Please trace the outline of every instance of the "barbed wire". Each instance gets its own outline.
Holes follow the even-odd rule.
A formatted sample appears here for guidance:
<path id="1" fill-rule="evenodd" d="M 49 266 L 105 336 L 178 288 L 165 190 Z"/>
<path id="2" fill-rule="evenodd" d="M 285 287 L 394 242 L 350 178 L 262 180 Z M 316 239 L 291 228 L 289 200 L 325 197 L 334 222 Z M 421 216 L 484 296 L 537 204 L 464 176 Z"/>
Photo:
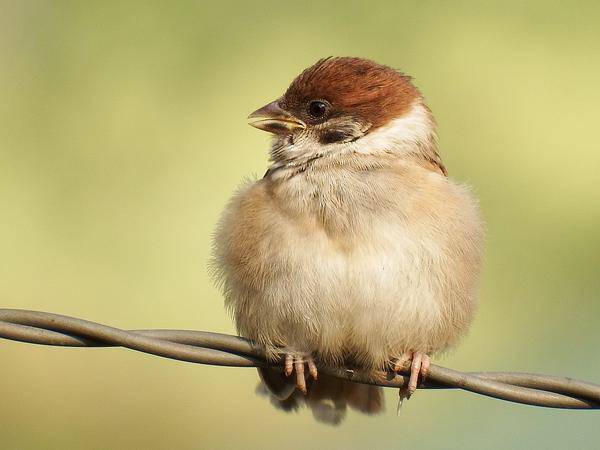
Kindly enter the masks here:
<path id="1" fill-rule="evenodd" d="M 124 330 L 81 319 L 51 313 L 14 309 L 0 309 L 0 338 L 36 344 L 69 347 L 103 347 L 118 346 L 166 358 L 201 364 L 240 367 L 273 367 L 265 358 L 263 350 L 252 342 L 241 337 L 203 331 L 154 329 L 150 330 Z M 600 385 L 571 378 L 518 372 L 474 372 L 466 373 L 432 364 L 427 379 L 419 385 L 419 389 L 460 389 L 503 400 L 535 406 L 569 409 L 600 409 Z M 398 388 L 408 384 L 408 373 L 398 374 L 381 371 L 361 371 L 330 367 L 319 367 L 320 372 L 342 379 L 359 383 Z"/>

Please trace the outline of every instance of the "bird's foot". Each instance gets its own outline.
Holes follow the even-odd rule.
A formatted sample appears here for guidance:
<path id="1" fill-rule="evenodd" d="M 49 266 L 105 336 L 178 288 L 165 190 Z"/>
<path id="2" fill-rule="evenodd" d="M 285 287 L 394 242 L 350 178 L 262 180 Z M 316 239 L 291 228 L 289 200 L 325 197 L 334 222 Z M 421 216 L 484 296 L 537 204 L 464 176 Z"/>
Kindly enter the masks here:
<path id="1" fill-rule="evenodd" d="M 307 356 L 290 354 L 286 354 L 284 360 L 284 374 L 289 378 L 295 371 L 296 381 L 296 386 L 303 394 L 307 395 L 307 383 L 305 375 L 305 365 L 308 370 L 309 375 L 316 381 L 318 377 L 318 371 L 313 359 Z"/>
<path id="2" fill-rule="evenodd" d="M 393 371 L 397 373 L 410 367 L 410 373 L 408 385 L 401 387 L 399 393 L 401 399 L 407 398 L 408 399 L 415 391 L 419 382 L 423 382 L 428 374 L 430 366 L 430 357 L 425 353 L 420 352 L 406 351 L 394 362 Z"/>

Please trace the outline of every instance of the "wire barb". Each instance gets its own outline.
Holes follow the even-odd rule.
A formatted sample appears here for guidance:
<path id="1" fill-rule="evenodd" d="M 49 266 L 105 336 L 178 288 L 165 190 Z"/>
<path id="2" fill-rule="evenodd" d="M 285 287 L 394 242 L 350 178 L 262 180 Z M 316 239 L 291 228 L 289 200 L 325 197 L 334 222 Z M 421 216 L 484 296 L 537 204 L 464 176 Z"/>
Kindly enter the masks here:
<path id="1" fill-rule="evenodd" d="M 185 330 L 124 330 L 81 319 L 51 313 L 13 309 L 0 309 L 0 338 L 43 345 L 73 347 L 102 347 L 119 346 L 161 357 L 201 364 L 240 367 L 273 367 L 267 362 L 263 349 L 241 337 L 209 332 Z M 431 364 L 426 381 L 417 387 L 421 389 L 449 389 L 456 388 L 503 400 L 535 406 L 570 409 L 600 409 L 600 385 L 564 377 L 512 372 L 484 372 L 466 373 Z M 320 372 L 342 379 L 359 383 L 398 388 L 407 386 L 409 378 L 406 374 L 397 374 L 381 371 L 370 372 L 331 367 L 319 367 Z"/>

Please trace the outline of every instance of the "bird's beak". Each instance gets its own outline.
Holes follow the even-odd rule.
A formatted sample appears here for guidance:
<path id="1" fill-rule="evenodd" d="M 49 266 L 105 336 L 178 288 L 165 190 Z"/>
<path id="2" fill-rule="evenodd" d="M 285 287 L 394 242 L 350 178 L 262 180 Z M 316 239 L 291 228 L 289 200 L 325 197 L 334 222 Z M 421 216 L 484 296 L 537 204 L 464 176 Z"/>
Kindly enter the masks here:
<path id="1" fill-rule="evenodd" d="M 289 113 L 280 107 L 278 101 L 274 101 L 248 115 L 248 121 L 250 125 L 262 130 L 277 134 L 289 134 L 294 132 L 294 131 L 306 128 L 306 124 Z"/>

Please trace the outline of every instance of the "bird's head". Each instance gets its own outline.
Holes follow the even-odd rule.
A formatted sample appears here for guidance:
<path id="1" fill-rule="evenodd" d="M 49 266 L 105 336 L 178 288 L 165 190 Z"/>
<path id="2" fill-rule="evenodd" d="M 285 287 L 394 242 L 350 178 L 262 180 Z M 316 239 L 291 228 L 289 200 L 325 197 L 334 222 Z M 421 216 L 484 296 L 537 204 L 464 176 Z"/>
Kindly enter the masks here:
<path id="1" fill-rule="evenodd" d="M 275 165 L 299 164 L 325 156 L 330 157 L 351 153 L 382 154 L 416 157 L 420 154 L 427 159 L 437 158 L 435 124 L 417 89 L 412 83 L 409 77 L 391 68 L 365 59 L 349 57 L 329 57 L 321 60 L 301 73 L 291 84 L 283 96 L 252 113 L 249 117 L 249 122 L 252 126 L 273 133 L 275 137 L 271 153 Z"/>

